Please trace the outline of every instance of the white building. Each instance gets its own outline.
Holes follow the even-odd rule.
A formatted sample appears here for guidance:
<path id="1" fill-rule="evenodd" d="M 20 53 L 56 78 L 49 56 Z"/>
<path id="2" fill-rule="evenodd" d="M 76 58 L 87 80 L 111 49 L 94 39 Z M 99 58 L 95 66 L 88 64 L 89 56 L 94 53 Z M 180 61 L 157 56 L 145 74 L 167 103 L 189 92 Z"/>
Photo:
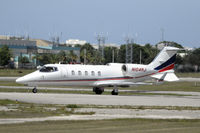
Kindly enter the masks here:
<path id="1" fill-rule="evenodd" d="M 193 51 L 194 49 L 195 48 L 185 47 L 183 48 L 188 51 Z"/>
<path id="2" fill-rule="evenodd" d="M 68 45 L 72 45 L 73 46 L 77 44 L 82 45 L 83 45 L 88 42 L 84 40 L 74 39 L 68 39 L 70 40 L 66 40 L 66 44 Z"/>
<path id="3" fill-rule="evenodd" d="M 104 47 L 115 47 L 119 49 L 120 47 L 121 46 L 113 43 L 106 43 L 108 44 L 104 44 Z M 94 47 L 92 48 L 98 49 L 99 48 L 98 44 L 90 44 Z M 100 45 L 102 46 L 103 44 Z"/>
<path id="4" fill-rule="evenodd" d="M 157 43 L 157 47 L 160 51 L 161 50 L 167 45 L 164 43 L 159 43 L 158 45 Z"/>

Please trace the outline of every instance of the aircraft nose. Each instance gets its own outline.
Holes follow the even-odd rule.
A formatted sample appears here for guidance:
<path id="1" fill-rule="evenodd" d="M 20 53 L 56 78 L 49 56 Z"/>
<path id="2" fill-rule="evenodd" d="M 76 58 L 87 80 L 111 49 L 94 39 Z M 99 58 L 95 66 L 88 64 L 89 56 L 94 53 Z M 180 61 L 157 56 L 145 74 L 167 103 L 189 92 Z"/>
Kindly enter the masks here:
<path id="1" fill-rule="evenodd" d="M 16 83 L 20 83 L 21 84 L 25 82 L 23 81 L 25 81 L 23 77 L 18 78 L 16 79 Z"/>

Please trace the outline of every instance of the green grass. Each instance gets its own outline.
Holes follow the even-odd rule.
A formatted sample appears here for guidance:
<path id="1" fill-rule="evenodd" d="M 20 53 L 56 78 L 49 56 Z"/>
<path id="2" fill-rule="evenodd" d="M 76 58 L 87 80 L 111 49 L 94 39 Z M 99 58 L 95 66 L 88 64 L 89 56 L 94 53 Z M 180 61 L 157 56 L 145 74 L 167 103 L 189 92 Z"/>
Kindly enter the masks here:
<path id="1" fill-rule="evenodd" d="M 180 110 L 178 111 L 183 110 L 200 110 L 200 107 L 183 106 L 141 106 L 143 105 L 139 106 L 135 106 L 123 105 L 76 105 L 78 109 L 79 108 L 93 108 L 108 109 L 128 109 L 143 110 L 149 109 L 158 110 L 164 109 L 167 110 Z"/>
<path id="2" fill-rule="evenodd" d="M 77 121 L 57 121 L 35 122 L 18 124 L 14 124 L 0 125 L 0 131 L 3 133 L 11 133 L 15 132 L 26 133 L 66 133 L 98 133 L 164 133 L 173 133 L 171 132 L 178 133 L 199 133 L 200 129 L 200 120 L 166 120 L 134 119 L 118 119 L 114 120 L 99 120 Z"/>
<path id="3" fill-rule="evenodd" d="M 0 86 L 25 86 L 23 84 L 19 84 L 14 81 L 0 81 Z"/>
<path id="4" fill-rule="evenodd" d="M 200 92 L 200 83 L 198 83 L 197 87 L 194 82 L 166 82 L 160 85 L 148 85 L 133 87 L 127 88 L 131 90 L 146 91 L 178 91 L 193 92 Z M 120 88 L 123 89 L 128 89 L 126 88 Z"/>
<path id="5" fill-rule="evenodd" d="M 0 118 L 25 118 L 42 117 L 52 116 L 69 115 L 73 114 L 86 115 L 91 115 L 95 113 L 93 112 L 75 112 L 76 106 L 74 105 L 56 105 L 44 104 L 40 104 L 26 103 L 17 101 L 7 100 L 0 100 L 0 106 L 5 106 L 9 109 L 13 109 L 9 111 L 0 111 Z"/>
<path id="6" fill-rule="evenodd" d="M 175 74 L 179 77 L 187 77 L 200 78 L 200 73 L 177 73 Z"/>
<path id="7" fill-rule="evenodd" d="M 12 77 L 10 76 L 14 77 L 18 77 L 23 76 L 32 72 L 36 70 L 37 69 L 0 69 L 0 77 L 4 77 L 2 76 L 8 77 Z"/>
<path id="8" fill-rule="evenodd" d="M 21 103 L 22 105 L 22 102 L 19 102 L 6 99 L 7 100 L 0 100 L 0 106 L 4 106 L 12 104 L 20 104 Z M 23 104 L 25 104 L 24 102 Z"/>

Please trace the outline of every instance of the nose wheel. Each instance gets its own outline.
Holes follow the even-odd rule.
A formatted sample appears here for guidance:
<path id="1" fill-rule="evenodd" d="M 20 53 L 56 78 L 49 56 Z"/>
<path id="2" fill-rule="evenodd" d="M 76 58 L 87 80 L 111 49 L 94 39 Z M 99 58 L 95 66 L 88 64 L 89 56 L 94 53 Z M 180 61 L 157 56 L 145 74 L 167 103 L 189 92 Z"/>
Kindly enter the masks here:
<path id="1" fill-rule="evenodd" d="M 37 93 L 37 88 L 35 86 L 32 90 L 33 93 Z"/>

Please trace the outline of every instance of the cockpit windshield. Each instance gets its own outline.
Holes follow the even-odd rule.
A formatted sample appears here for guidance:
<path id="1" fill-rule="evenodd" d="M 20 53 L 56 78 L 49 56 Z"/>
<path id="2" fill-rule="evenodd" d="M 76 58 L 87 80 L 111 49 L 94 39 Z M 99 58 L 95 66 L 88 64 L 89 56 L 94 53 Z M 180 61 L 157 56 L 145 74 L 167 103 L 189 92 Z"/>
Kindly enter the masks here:
<path id="1" fill-rule="evenodd" d="M 57 67 L 45 66 L 44 66 L 38 71 L 43 72 L 53 72 L 58 71 Z"/>

